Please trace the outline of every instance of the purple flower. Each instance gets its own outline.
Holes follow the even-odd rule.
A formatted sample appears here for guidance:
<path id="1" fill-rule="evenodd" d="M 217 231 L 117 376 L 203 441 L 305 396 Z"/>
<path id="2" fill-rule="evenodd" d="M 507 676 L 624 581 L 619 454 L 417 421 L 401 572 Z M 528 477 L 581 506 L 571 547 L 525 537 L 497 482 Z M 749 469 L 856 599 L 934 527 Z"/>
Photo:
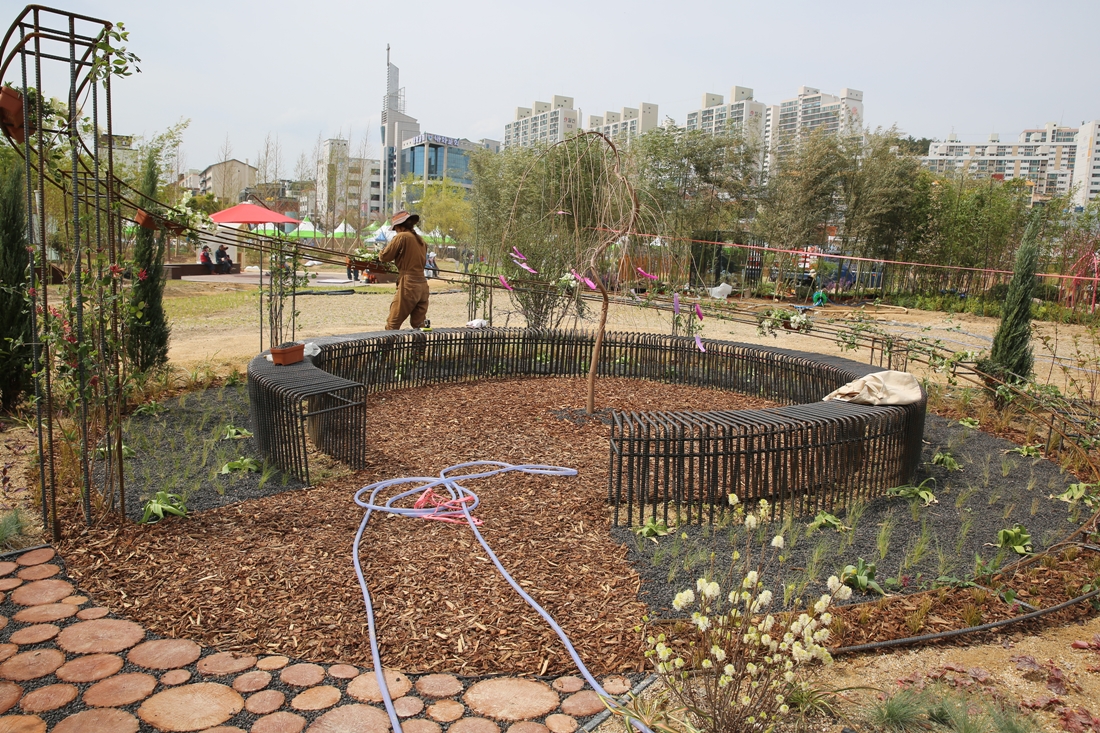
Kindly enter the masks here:
<path id="1" fill-rule="evenodd" d="M 513 245 L 512 249 L 514 253 L 512 256 L 520 260 L 527 260 L 526 256 L 521 252 Z"/>
<path id="2" fill-rule="evenodd" d="M 508 291 L 513 291 L 514 289 L 508 282 L 503 275 L 498 276 L 501 283 Z"/>
<path id="3" fill-rule="evenodd" d="M 704 317 L 700 306 L 697 302 L 694 307 L 695 308 L 695 312 L 699 320 L 702 321 Z"/>
<path id="4" fill-rule="evenodd" d="M 637 272 L 644 277 L 653 280 L 658 280 L 658 276 L 647 272 L 640 267 L 636 267 Z"/>
<path id="5" fill-rule="evenodd" d="M 538 274 L 537 271 L 523 262 L 515 261 L 515 264 L 527 271 L 533 274 Z"/>
<path id="6" fill-rule="evenodd" d="M 706 353 L 706 349 L 703 344 L 700 336 L 695 334 L 695 342 L 697 347 L 701 352 Z"/>
<path id="7" fill-rule="evenodd" d="M 674 315 L 679 315 L 680 311 L 680 301 L 678 293 L 674 293 L 673 300 L 673 309 Z"/>

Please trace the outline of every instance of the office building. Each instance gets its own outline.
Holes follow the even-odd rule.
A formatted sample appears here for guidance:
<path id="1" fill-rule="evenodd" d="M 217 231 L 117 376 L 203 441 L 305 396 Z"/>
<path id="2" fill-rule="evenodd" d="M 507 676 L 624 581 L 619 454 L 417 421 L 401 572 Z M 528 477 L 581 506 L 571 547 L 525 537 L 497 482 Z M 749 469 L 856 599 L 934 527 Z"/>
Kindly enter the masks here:
<path id="1" fill-rule="evenodd" d="M 405 90 L 399 85 L 399 69 L 390 62 L 390 48 L 387 44 L 387 90 L 384 98 L 381 120 L 382 157 L 380 162 L 381 174 L 381 203 L 380 210 L 386 218 L 396 210 L 391 199 L 396 186 L 400 180 L 397 158 L 401 151 L 404 142 L 420 134 L 420 126 L 418 121 L 405 113 Z"/>
<path id="2" fill-rule="evenodd" d="M 506 125 L 502 147 L 525 147 L 550 146 L 571 136 L 579 127 L 579 113 L 574 108 L 574 98 L 554 94 L 551 102 L 535 101 L 531 107 L 517 107 L 515 111 L 515 119 Z"/>
<path id="3" fill-rule="evenodd" d="M 625 142 L 658 126 L 658 104 L 642 102 L 638 108 L 623 107 L 620 113 L 608 111 L 602 116 L 589 116 L 587 129 L 591 131 L 599 131 L 616 142 Z"/>

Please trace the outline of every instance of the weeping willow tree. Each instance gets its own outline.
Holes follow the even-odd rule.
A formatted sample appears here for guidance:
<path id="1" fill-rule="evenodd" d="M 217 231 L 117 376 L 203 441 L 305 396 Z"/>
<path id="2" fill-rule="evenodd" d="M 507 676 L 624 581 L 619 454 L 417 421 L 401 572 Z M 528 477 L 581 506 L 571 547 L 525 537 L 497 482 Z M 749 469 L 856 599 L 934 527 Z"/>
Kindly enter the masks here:
<path id="1" fill-rule="evenodd" d="M 584 290 L 599 292 L 601 304 L 588 378 L 586 412 L 591 415 L 595 409 L 595 383 L 610 301 L 609 289 L 618 281 L 618 261 L 629 242 L 639 215 L 638 197 L 622 170 L 621 156 L 613 143 L 601 133 L 586 132 L 550 147 L 533 158 L 520 178 L 509 214 L 502 229 L 498 253 L 504 269 L 523 279 L 514 288 L 502 274 L 501 278 L 515 304 L 535 319 L 531 326 L 544 325 L 571 302 L 577 305 Z"/>

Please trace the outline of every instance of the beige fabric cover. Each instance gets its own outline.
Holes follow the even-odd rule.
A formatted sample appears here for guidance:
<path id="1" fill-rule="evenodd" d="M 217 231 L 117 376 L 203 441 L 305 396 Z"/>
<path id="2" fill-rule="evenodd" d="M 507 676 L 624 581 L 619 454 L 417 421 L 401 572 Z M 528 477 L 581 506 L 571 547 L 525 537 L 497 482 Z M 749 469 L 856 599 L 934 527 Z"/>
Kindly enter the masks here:
<path id="1" fill-rule="evenodd" d="M 870 405 L 903 405 L 917 403 L 922 397 L 919 382 L 911 373 L 897 371 L 882 371 L 862 377 L 844 385 L 823 398 L 823 401 L 838 400 Z"/>

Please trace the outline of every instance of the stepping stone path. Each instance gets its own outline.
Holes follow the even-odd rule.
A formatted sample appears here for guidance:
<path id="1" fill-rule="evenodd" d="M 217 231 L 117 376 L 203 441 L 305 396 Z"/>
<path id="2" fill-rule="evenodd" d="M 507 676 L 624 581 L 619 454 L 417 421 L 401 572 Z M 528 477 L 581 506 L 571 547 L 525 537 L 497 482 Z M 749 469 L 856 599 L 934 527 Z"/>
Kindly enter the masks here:
<path id="1" fill-rule="evenodd" d="M 319 664 L 276 655 L 262 657 L 207 649 L 188 639 L 153 639 L 140 624 L 119 618 L 77 591 L 52 548 L 40 548 L 0 562 L 0 733 L 137 733 L 142 730 L 172 733 L 387 733 L 391 728 L 375 672 L 345 663 Z M 578 674 L 545 681 L 508 677 L 466 682 L 452 674 L 426 674 L 411 678 L 398 670 L 384 669 L 384 678 L 404 733 L 564 733 L 573 733 L 606 707 Z M 621 695 L 630 690 L 632 682 L 619 674 L 599 680 L 609 694 Z"/>

